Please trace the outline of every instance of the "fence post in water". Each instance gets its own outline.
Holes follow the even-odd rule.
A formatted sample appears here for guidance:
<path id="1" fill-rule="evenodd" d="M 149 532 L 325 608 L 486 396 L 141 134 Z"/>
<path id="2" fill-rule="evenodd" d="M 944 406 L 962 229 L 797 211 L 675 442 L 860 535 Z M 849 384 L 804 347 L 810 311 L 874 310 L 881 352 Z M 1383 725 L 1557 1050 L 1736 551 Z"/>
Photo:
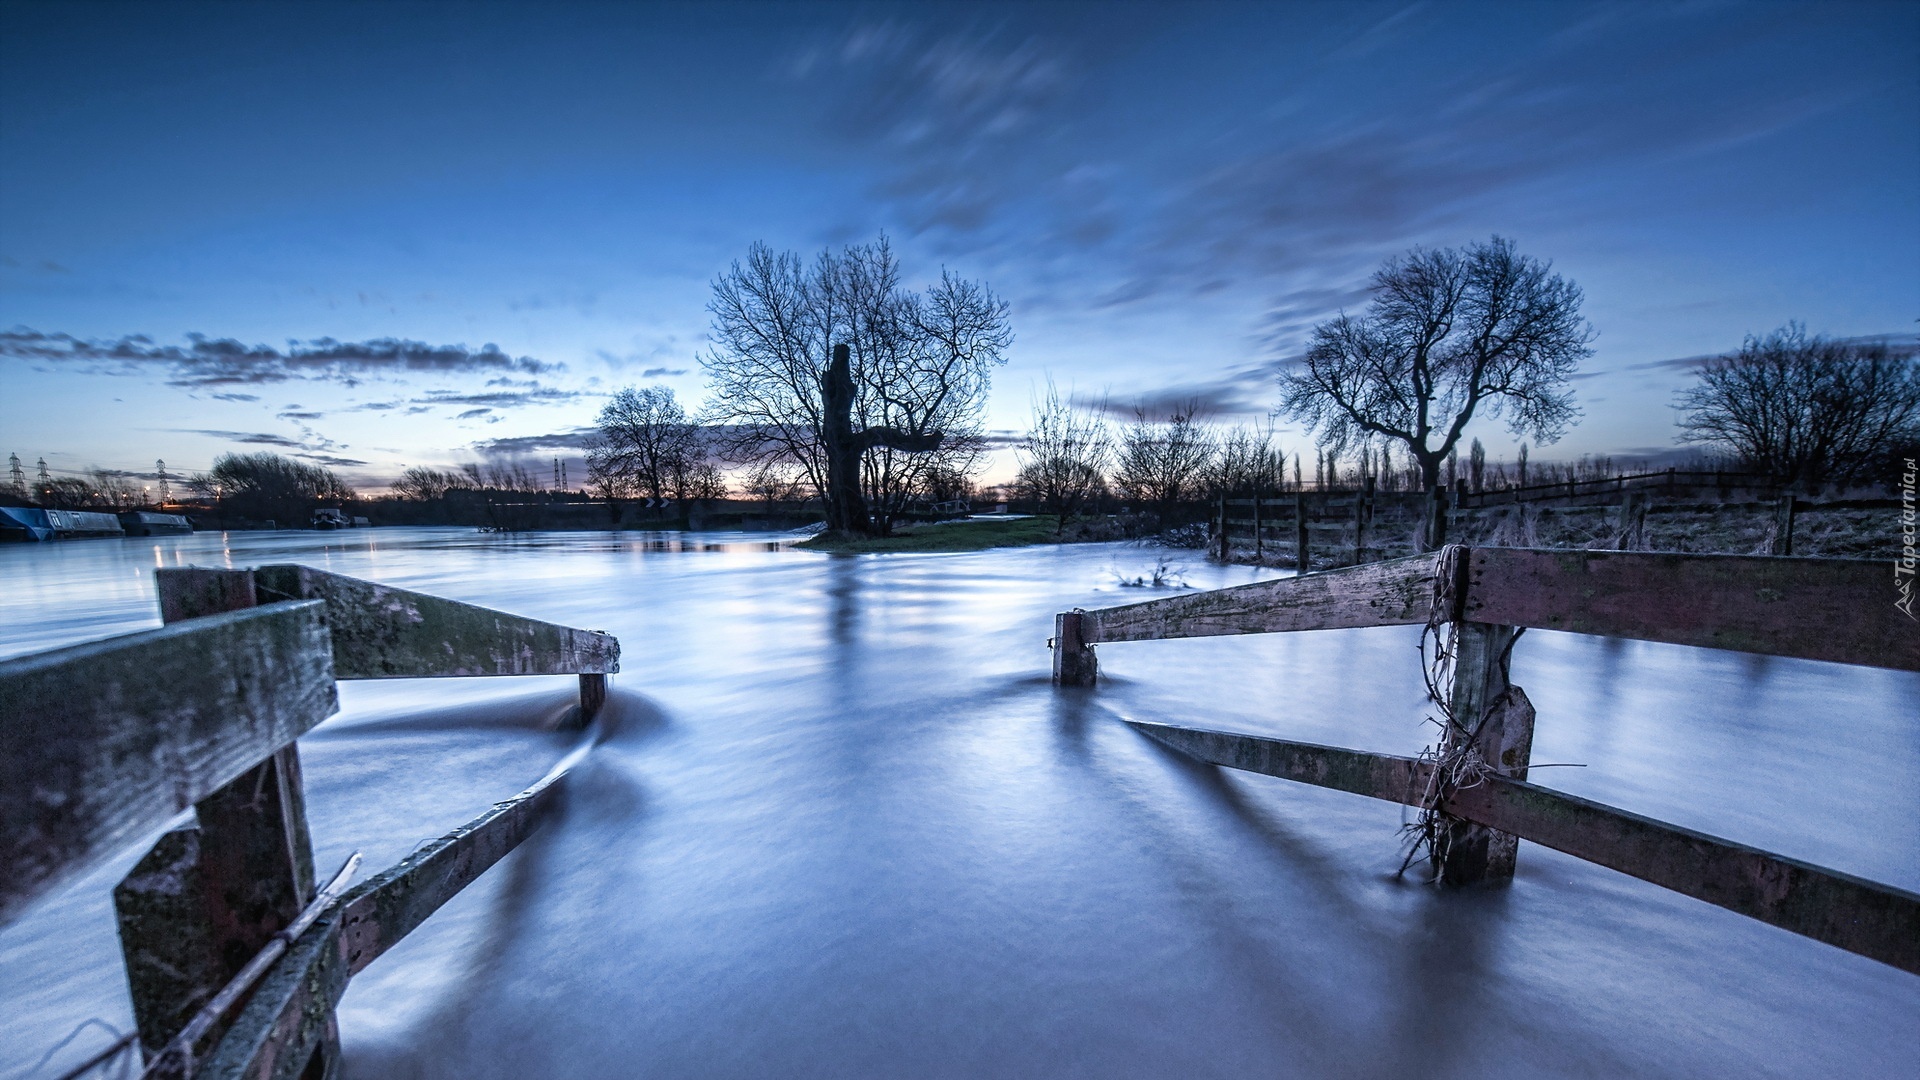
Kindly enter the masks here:
<path id="1" fill-rule="evenodd" d="M 1438 562 L 1439 572 L 1452 574 L 1446 593 L 1451 622 L 1448 630 L 1452 667 L 1448 695 L 1449 726 L 1442 751 L 1477 750 L 1480 759 L 1500 775 L 1524 781 L 1530 759 L 1535 712 L 1524 691 L 1510 682 L 1509 656 L 1519 631 L 1515 626 L 1470 622 L 1462 618 L 1468 578 L 1468 549 L 1453 547 Z M 1442 881 L 1451 886 L 1512 879 L 1514 871 L 1518 837 L 1466 821 L 1452 818 L 1445 828 L 1440 869 Z"/>
<path id="2" fill-rule="evenodd" d="M 580 726 L 584 727 L 591 722 L 604 705 L 607 697 L 607 675 L 600 673 L 584 673 L 579 675 L 579 694 Z"/>
<path id="3" fill-rule="evenodd" d="M 157 1053 L 238 970 L 297 916 L 314 893 L 314 876 L 297 747 L 292 742 L 195 805 L 197 823 L 165 834 L 113 891 L 136 1023 L 145 1055 Z M 156 570 L 162 619 L 167 623 L 257 606 L 253 572 L 189 568 Z M 333 1072 L 338 1043 L 329 1017 L 328 1034 L 304 1075 L 319 1077 Z"/>
<path id="4" fill-rule="evenodd" d="M 1797 508 L 1795 495 L 1791 492 L 1785 492 L 1776 504 L 1774 522 L 1774 533 L 1770 554 L 1790 557 L 1793 553 L 1793 535 Z"/>
<path id="5" fill-rule="evenodd" d="M 1056 614 L 1055 631 L 1053 642 L 1053 683 L 1062 686 L 1094 686 L 1097 678 L 1097 660 L 1093 649 L 1085 642 L 1083 634 L 1083 612 L 1076 611 Z"/>

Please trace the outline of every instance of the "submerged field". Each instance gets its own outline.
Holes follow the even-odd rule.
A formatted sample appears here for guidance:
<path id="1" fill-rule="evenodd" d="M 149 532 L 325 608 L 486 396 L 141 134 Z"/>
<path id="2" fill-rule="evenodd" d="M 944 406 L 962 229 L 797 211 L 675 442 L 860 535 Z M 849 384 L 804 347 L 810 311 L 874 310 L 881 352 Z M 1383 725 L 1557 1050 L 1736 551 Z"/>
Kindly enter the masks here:
<path id="1" fill-rule="evenodd" d="M 1105 682 L 1094 691 L 1057 691 L 1047 679 L 1053 612 L 1134 601 L 1166 551 L 1127 544 L 1040 545 L 967 553 L 821 559 L 776 534 L 479 533 L 448 528 L 81 541 L 0 548 L 0 656 L 154 625 L 152 568 L 296 561 L 619 635 L 625 656 L 606 715 L 607 738 L 573 777 L 562 814 L 353 983 L 340 1014 L 347 1077 L 1504 1077 L 1897 1076 L 1911 1073 L 1920 979 L 1529 844 L 1511 887 L 1446 893 L 1398 876 L 1400 810 L 1355 796 L 1197 766 L 1139 737 L 1119 717 L 1184 722 L 1409 755 L 1429 739 L 1414 627 L 1100 646 Z M 1513 654 L 1513 675 L 1540 709 L 1534 760 L 1585 766 L 1538 770 L 1538 782 L 1904 888 L 1920 889 L 1913 786 L 1920 773 L 1920 676 L 1530 630 Z M 356 848 L 378 869 L 541 775 L 573 742 L 542 727 L 573 700 L 571 679 L 345 683 L 342 713 L 300 742 L 318 864 L 331 868 Z M 83 1021 L 129 1024 L 108 892 L 134 852 L 0 931 L 0 1075 L 19 1075 Z M 1273 571 L 1205 563 L 1195 551 L 1183 574 L 1197 588 L 1248 582 Z M 111 1037 L 91 1027 L 37 1075 L 50 1076 Z"/>

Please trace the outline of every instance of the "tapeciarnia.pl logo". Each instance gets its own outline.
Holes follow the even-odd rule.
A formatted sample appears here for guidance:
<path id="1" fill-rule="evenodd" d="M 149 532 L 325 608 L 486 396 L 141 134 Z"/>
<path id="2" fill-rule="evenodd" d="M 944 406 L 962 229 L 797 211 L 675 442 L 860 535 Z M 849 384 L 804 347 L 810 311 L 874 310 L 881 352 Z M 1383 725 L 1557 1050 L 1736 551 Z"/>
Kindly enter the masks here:
<path id="1" fill-rule="evenodd" d="M 1916 569 L 1920 567 L 1920 554 L 1917 549 L 1916 502 L 1916 479 L 1920 474 L 1920 461 L 1908 457 L 1904 462 L 1904 471 L 1901 476 L 1902 503 L 1901 514 L 1902 550 L 1894 565 L 1896 594 L 1895 607 L 1912 619 L 1920 620 L 1914 609 L 1914 589 Z"/>

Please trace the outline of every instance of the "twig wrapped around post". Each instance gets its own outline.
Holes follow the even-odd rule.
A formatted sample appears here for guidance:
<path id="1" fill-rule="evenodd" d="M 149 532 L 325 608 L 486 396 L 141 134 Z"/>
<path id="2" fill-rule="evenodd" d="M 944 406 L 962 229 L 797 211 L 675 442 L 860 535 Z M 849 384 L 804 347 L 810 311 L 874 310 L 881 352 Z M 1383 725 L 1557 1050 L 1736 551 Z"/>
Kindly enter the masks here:
<path id="1" fill-rule="evenodd" d="M 1406 827 L 1414 839 L 1401 868 L 1403 872 L 1425 852 L 1434 879 L 1453 885 L 1512 878 L 1518 837 L 1451 816 L 1441 808 L 1458 792 L 1478 785 L 1494 774 L 1524 780 L 1530 756 L 1534 711 L 1522 688 L 1510 684 L 1510 652 L 1524 630 L 1516 627 L 1467 621 L 1465 614 L 1470 561 L 1468 548 L 1450 544 L 1441 551 L 1434 570 L 1434 603 L 1422 639 L 1423 654 L 1433 642 L 1424 670 L 1428 695 L 1438 714 L 1431 718 L 1441 729 L 1441 738 L 1419 757 L 1431 765 L 1425 789 L 1414 802 L 1420 808 L 1417 820 Z"/>

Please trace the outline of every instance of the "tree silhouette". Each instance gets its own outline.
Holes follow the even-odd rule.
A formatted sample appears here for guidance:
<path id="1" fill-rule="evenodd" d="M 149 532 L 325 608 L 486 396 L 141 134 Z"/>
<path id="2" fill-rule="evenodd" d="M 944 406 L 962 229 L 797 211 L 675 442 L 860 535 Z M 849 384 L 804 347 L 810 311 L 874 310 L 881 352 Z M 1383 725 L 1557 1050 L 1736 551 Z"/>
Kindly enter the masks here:
<path id="1" fill-rule="evenodd" d="M 1504 417 L 1512 430 L 1544 443 L 1556 440 L 1577 417 L 1568 383 L 1579 361 L 1591 354 L 1592 327 L 1580 318 L 1581 290 L 1539 261 L 1517 253 L 1511 241 L 1497 237 L 1462 249 L 1416 250 L 1388 261 L 1373 277 L 1373 297 L 1364 316 L 1341 315 L 1316 327 L 1300 368 L 1282 376 L 1283 409 L 1318 433 L 1322 445 L 1337 450 L 1350 443 L 1379 438 L 1405 444 L 1428 492 L 1439 486 L 1441 469 L 1475 416 Z"/>
<path id="2" fill-rule="evenodd" d="M 1698 382 L 1678 394 L 1683 438 L 1730 452 L 1749 467 L 1811 490 L 1825 483 L 1849 484 L 1870 478 L 1894 449 L 1920 441 L 1920 364 L 1913 355 L 1898 356 L 1883 343 L 1848 343 L 1806 334 L 1803 325 L 1791 323 L 1763 337 L 1748 336 L 1739 352 L 1709 361 L 1698 372 Z"/>
<path id="3" fill-rule="evenodd" d="M 710 309 L 714 346 L 700 359 L 710 386 L 709 416 L 728 456 L 749 463 L 792 462 L 824 500 L 830 528 L 854 532 L 884 531 L 930 469 L 969 464 L 978 447 L 978 434 L 992 367 L 1002 362 L 1012 339 L 1005 305 L 986 286 L 943 272 L 939 283 L 917 295 L 907 291 L 885 238 L 875 243 L 821 253 L 811 266 L 759 243 L 714 282 Z"/>

